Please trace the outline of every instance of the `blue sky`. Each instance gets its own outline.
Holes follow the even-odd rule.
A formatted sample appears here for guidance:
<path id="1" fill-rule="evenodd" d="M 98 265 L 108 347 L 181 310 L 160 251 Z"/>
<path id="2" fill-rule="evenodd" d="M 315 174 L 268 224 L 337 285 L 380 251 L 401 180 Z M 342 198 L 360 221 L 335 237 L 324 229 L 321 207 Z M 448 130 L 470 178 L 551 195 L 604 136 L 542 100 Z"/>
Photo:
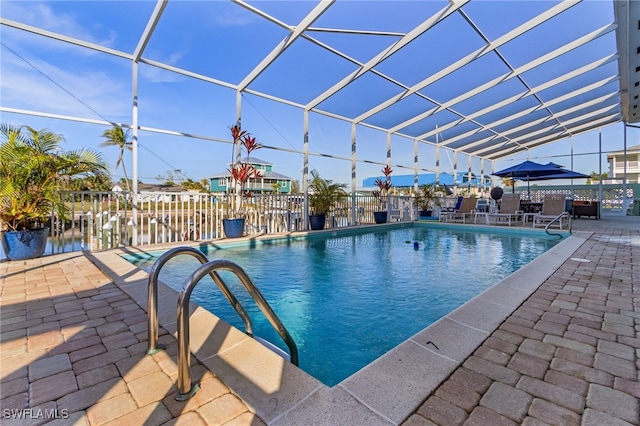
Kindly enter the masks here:
<path id="1" fill-rule="evenodd" d="M 12 28 L 1 26 L 1 106 L 131 124 L 131 61 L 40 37 Z M 227 2 L 170 1 L 143 57 L 237 84 L 287 35 L 286 30 L 256 17 L 252 12 Z M 190 134 L 229 141 L 228 127 L 235 121 L 235 91 L 141 63 L 139 81 L 140 126 Z M 134 50 L 156 3 L 151 1 L 118 2 L 82 1 L 1 1 L 1 17 L 130 53 Z M 316 45 L 301 43 L 283 55 L 249 87 L 305 104 L 355 68 L 350 62 L 338 60 Z M 155 177 L 176 170 L 196 181 L 226 169 L 232 148 L 226 143 L 141 131 L 140 138 L 139 179 L 146 183 L 156 183 Z M 283 150 L 262 149 L 254 155 L 274 163 L 274 170 L 300 181 L 303 162 L 302 152 L 303 116 L 299 109 L 246 93 L 243 97 L 243 127 L 255 135 L 260 143 Z M 382 2 L 341 1 L 314 25 L 331 27 L 406 32 L 442 7 L 443 1 Z M 312 113 L 310 125 L 311 152 L 323 152 L 343 159 L 310 156 L 310 168 L 338 182 L 351 183 L 351 124 Z M 593 131 L 496 162 L 496 171 L 528 158 L 541 162 L 553 161 L 570 169 L 573 146 L 573 169 L 586 174 L 598 170 L 598 131 Z M 2 112 L 2 122 L 47 128 L 65 136 L 65 149 L 90 148 L 101 150 L 112 167 L 117 159 L 117 149 L 99 147 L 106 126 Z M 436 71 L 475 47 L 458 42 L 454 34 L 449 34 L 450 44 L 423 42 L 412 50 L 397 53 L 404 66 L 382 63 L 380 69 L 393 77 L 411 79 L 411 68 Z M 504 16 L 494 16 L 482 8 L 482 1 L 469 4 L 468 11 L 479 24 L 491 29 L 493 39 L 519 23 L 503 19 L 517 8 L 525 17 L 550 7 L 554 2 L 538 1 L 534 2 L 492 2 Z M 395 92 L 391 84 L 380 84 L 372 92 L 365 78 L 324 105 L 346 114 L 359 113 L 384 100 Z M 338 48 L 364 62 L 396 40 L 389 36 L 352 36 L 348 45 L 340 34 L 318 33 L 317 38 Z M 567 21 L 567 31 L 541 38 L 539 33 L 524 50 L 521 45 L 504 48 L 516 65 L 571 38 L 570 19 L 581 19 L 577 14 Z M 316 4 L 308 1 L 260 2 L 252 3 L 289 25 L 299 22 Z M 385 162 L 386 134 L 358 125 L 358 159 Z M 395 169 L 396 174 L 412 174 L 413 140 L 393 136 L 392 163 L 408 165 L 408 169 Z M 612 8 L 610 1 L 593 1 L 574 13 L 582 13 L 596 25 L 611 20 Z M 602 128 L 603 151 L 619 150 L 623 148 L 622 124 Z M 435 170 L 434 148 L 422 144 L 419 150 L 420 168 Z M 357 163 L 357 186 L 365 177 L 380 175 L 380 164 Z M 465 90 L 464 81 L 457 83 L 452 76 L 431 87 L 434 96 L 449 89 Z M 441 171 L 452 172 L 453 153 L 441 149 Z M 639 145 L 638 129 L 628 129 L 628 146 Z M 458 154 L 458 173 L 467 171 L 467 155 Z M 377 118 L 381 123 L 398 113 L 392 109 Z M 473 159 L 473 172 L 480 174 L 479 160 Z M 479 67 L 476 78 L 488 78 Z M 128 156 L 126 166 L 131 177 L 131 160 Z M 122 176 L 121 169 L 113 172 L 116 179 Z M 607 172 L 604 154 L 602 171 Z M 423 108 L 417 102 L 409 108 Z M 453 31 L 447 26 L 438 31 Z M 485 174 L 491 169 L 485 162 Z"/>

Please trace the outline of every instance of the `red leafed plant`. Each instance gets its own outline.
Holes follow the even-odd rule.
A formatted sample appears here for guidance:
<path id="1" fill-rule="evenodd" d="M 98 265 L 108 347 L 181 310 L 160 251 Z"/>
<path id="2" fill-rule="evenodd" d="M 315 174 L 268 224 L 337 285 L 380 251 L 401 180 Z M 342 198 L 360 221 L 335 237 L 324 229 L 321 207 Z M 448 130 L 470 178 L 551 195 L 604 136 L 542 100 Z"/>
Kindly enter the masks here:
<path id="1" fill-rule="evenodd" d="M 231 174 L 232 180 L 231 188 L 233 196 L 231 202 L 231 216 L 237 218 L 244 217 L 246 207 L 243 199 L 252 197 L 251 191 L 246 189 L 245 186 L 251 179 L 257 178 L 261 175 L 260 171 L 255 168 L 255 166 L 247 162 L 241 162 L 243 148 L 246 153 L 246 158 L 249 159 L 251 152 L 262 147 L 257 143 L 256 138 L 251 136 L 248 132 L 241 129 L 239 125 L 235 125 L 230 127 L 232 137 L 234 142 L 234 147 L 239 144 L 239 154 L 238 158 L 231 166 L 229 170 Z"/>
<path id="2" fill-rule="evenodd" d="M 392 174 L 392 169 L 387 165 L 382 169 L 385 179 L 377 178 L 375 182 L 379 189 L 378 191 L 373 191 L 373 195 L 377 198 L 380 205 L 383 211 L 386 211 L 388 194 L 392 186 L 390 175 Z"/>

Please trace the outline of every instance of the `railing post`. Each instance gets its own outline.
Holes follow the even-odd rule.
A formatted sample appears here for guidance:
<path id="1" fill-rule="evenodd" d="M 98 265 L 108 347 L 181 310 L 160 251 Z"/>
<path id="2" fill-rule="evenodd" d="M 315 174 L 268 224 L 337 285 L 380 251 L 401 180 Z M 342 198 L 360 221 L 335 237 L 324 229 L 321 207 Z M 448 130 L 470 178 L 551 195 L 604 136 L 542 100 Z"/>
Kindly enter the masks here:
<path id="1" fill-rule="evenodd" d="M 192 290 L 198 280 L 194 281 L 192 275 L 179 294 L 177 308 L 177 316 L 178 350 L 177 354 L 178 370 L 178 393 L 174 399 L 178 401 L 185 401 L 191 398 L 200 388 L 198 383 L 192 385 L 190 370 L 190 357 L 189 344 L 190 340 L 189 325 L 189 303 Z"/>

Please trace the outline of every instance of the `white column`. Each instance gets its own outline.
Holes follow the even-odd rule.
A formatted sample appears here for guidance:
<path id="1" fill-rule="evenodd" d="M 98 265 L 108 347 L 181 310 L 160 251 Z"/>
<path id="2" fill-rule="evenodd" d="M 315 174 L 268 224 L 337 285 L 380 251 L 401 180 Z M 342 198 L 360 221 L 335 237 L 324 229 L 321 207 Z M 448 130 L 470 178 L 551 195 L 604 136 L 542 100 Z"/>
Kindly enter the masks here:
<path id="1" fill-rule="evenodd" d="M 457 187 L 458 182 L 457 179 L 457 151 L 454 150 L 453 153 L 453 177 L 454 187 Z"/>
<path id="2" fill-rule="evenodd" d="M 132 67 L 132 86 L 133 94 L 132 117 L 132 195 L 131 193 L 132 199 L 132 246 L 137 246 L 138 242 L 137 211 L 138 213 L 138 126 L 139 128 L 138 119 L 138 62 L 133 60 Z"/>
<path id="3" fill-rule="evenodd" d="M 480 180 L 483 196 L 485 193 L 485 177 L 484 179 L 485 171 L 485 160 L 486 159 L 482 158 L 480 160 Z"/>
<path id="4" fill-rule="evenodd" d="M 308 192 L 309 188 L 308 179 L 309 169 L 308 171 L 309 153 L 309 112 L 305 109 L 303 112 L 303 174 L 302 178 L 303 180 L 302 184 L 304 195 L 304 200 L 303 221 L 304 225 L 303 229 L 308 229 L 309 202 L 308 197 Z"/>
<path id="5" fill-rule="evenodd" d="M 602 171 L 602 131 L 603 130 L 599 129 L 599 158 L 598 156 L 599 162 L 599 167 L 598 171 L 599 175 L 598 196 L 598 203 L 599 209 L 598 213 L 601 217 L 602 209 L 603 192 Z"/>
<path id="6" fill-rule="evenodd" d="M 416 194 L 418 191 L 418 139 L 414 139 L 414 190 Z"/>
<path id="7" fill-rule="evenodd" d="M 242 128 L 241 122 L 242 100 L 242 96 L 240 91 L 236 91 L 236 125 Z M 234 148 L 236 150 L 235 159 L 232 159 L 232 162 L 241 163 L 241 144 L 239 139 Z"/>
<path id="8" fill-rule="evenodd" d="M 574 152 L 573 137 L 571 137 L 570 140 L 570 146 L 571 150 L 570 155 L 570 165 L 572 172 L 574 169 L 574 162 L 573 164 L 574 156 Z M 571 199 L 575 199 L 573 184 L 573 179 L 571 179 L 570 182 Z"/>
<path id="9" fill-rule="evenodd" d="M 356 124 L 352 122 L 351 127 L 351 189 L 351 225 L 355 225 L 355 221 L 356 217 L 355 213 L 356 207 L 356 200 L 355 196 L 356 190 Z"/>
<path id="10" fill-rule="evenodd" d="M 624 129 L 624 135 L 623 158 L 623 180 L 622 184 L 623 200 L 623 208 L 625 202 L 627 198 L 627 122 L 623 123 Z M 615 159 L 614 161 L 614 170 L 615 168 Z M 622 213 L 626 215 L 626 211 Z"/>
<path id="11" fill-rule="evenodd" d="M 471 155 L 468 155 L 468 169 L 467 173 L 468 185 L 469 193 L 471 193 L 471 186 L 472 168 L 472 159 Z"/>
<path id="12" fill-rule="evenodd" d="M 435 149 L 435 176 L 435 180 L 437 184 L 440 184 L 440 180 L 439 182 L 440 176 L 440 146 L 436 146 Z"/>
<path id="13" fill-rule="evenodd" d="M 387 149 L 386 154 L 386 163 L 389 167 L 391 163 L 391 133 L 389 132 L 387 132 L 386 145 Z"/>

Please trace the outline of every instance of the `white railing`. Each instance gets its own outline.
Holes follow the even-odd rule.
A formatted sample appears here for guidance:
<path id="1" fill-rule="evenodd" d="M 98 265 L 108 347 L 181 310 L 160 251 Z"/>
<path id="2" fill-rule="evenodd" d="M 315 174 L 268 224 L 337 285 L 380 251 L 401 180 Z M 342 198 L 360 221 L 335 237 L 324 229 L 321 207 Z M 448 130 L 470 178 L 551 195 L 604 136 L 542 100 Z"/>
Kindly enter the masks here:
<path id="1" fill-rule="evenodd" d="M 135 239 L 137 246 L 193 240 L 203 241 L 223 238 L 222 222 L 229 214 L 226 194 L 209 194 L 190 192 L 140 192 L 138 196 L 138 207 L 134 218 L 131 193 L 125 192 L 79 192 L 65 191 L 60 193 L 61 200 L 65 203 L 67 210 L 65 217 L 51 217 L 51 233 L 46 253 L 55 253 L 86 250 L 100 250 L 132 245 Z M 255 195 L 247 201 L 245 235 L 271 234 L 305 230 L 307 222 L 304 217 L 304 195 L 269 194 L 265 195 Z M 379 210 L 378 200 L 371 196 L 347 196 L 338 202 L 327 217 L 327 229 L 374 223 L 373 212 Z M 391 196 L 389 200 L 389 221 L 408 221 L 416 219 L 417 215 L 411 197 Z"/>

